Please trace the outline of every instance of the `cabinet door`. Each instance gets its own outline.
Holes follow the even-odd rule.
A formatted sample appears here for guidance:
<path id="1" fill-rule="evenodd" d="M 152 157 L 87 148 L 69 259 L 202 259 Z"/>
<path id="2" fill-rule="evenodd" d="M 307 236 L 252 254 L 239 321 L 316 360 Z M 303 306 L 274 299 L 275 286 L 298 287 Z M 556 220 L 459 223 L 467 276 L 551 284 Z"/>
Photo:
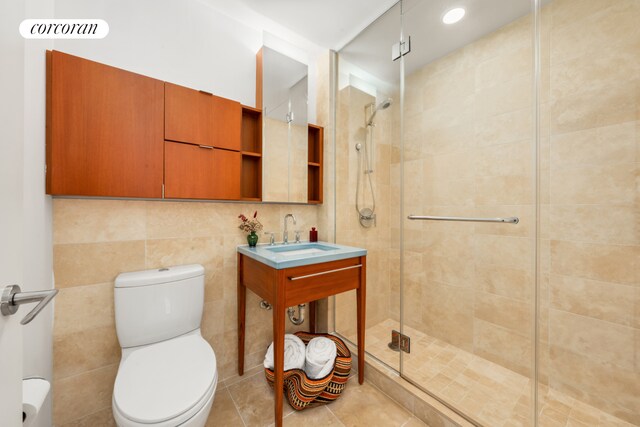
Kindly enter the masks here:
<path id="1" fill-rule="evenodd" d="M 230 200 L 239 200 L 241 197 L 241 165 L 242 161 L 240 152 L 217 149 L 215 149 L 214 157 L 215 167 L 215 199 Z"/>
<path id="2" fill-rule="evenodd" d="M 241 151 L 242 105 L 238 102 L 219 97 L 213 95 L 212 100 L 213 109 L 212 120 L 212 126 L 213 138 L 212 145 L 217 148 L 222 148 L 230 150 Z"/>
<path id="3" fill-rule="evenodd" d="M 165 82 L 165 140 L 213 146 L 213 133 L 212 118 L 214 113 L 213 96 L 210 94 Z"/>
<path id="4" fill-rule="evenodd" d="M 47 54 L 47 194 L 59 195 L 160 198 L 162 194 L 163 156 L 164 85 L 161 81 L 59 52 L 54 51 Z"/>
<path id="5" fill-rule="evenodd" d="M 165 198 L 210 199 L 216 199 L 216 173 L 214 165 L 214 149 L 209 147 L 165 141 Z"/>

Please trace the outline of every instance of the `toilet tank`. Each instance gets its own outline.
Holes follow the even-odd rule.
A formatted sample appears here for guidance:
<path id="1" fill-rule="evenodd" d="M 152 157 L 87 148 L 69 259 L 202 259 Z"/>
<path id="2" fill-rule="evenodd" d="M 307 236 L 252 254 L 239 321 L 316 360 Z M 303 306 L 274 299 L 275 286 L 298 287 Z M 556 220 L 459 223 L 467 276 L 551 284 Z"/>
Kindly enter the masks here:
<path id="1" fill-rule="evenodd" d="M 117 276 L 114 291 L 116 327 L 118 339 L 122 348 L 132 347 L 164 341 L 195 330 L 200 327 L 204 301 L 204 268 L 200 265 L 194 264 L 151 270 L 123 273 Z"/>

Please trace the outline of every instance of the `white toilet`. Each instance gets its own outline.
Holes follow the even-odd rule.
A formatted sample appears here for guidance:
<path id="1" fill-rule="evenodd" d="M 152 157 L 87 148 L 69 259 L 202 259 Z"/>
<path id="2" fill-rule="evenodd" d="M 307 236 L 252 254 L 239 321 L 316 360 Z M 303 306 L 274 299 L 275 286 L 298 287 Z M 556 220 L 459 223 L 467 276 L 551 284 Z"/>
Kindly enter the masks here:
<path id="1" fill-rule="evenodd" d="M 113 397 L 113 414 L 118 427 L 172 427 L 176 426 L 195 427 L 204 427 L 211 408 L 218 380 L 216 358 L 211 346 L 202 338 L 200 331 L 204 300 L 204 268 L 200 265 L 187 265 L 168 268 L 120 274 L 116 279 L 114 295 L 117 336 L 122 350 L 122 357 L 115 382 Z"/>

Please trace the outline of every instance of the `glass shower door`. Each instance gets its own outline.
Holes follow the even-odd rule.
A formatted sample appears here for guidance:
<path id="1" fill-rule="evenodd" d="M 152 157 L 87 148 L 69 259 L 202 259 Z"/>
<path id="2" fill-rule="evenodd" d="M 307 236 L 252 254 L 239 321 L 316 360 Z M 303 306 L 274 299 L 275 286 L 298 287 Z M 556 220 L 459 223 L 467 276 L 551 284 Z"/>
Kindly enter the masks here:
<path id="1" fill-rule="evenodd" d="M 402 127 L 403 133 L 402 178 L 394 183 L 402 193 L 402 333 L 411 339 L 411 351 L 401 355 L 401 375 L 476 423 L 487 426 L 532 425 L 533 403 L 536 230 L 536 153 L 534 81 L 534 2 L 529 0 L 496 0 L 483 2 L 436 1 L 432 2 L 406 1 L 403 13 L 403 35 L 411 38 L 411 52 L 404 56 Z M 455 8 L 465 6 L 465 16 L 457 23 L 445 23 Z"/>
<path id="2" fill-rule="evenodd" d="M 399 94 L 400 61 L 391 61 L 392 45 L 398 43 L 400 36 L 400 5 L 398 3 L 338 52 L 338 69 L 336 97 L 336 173 L 335 177 L 336 205 L 336 243 L 367 248 L 367 283 L 366 346 L 368 353 L 395 370 L 399 370 L 399 353 L 389 347 L 392 331 L 400 329 L 400 219 L 399 212 L 400 130 L 399 126 L 400 106 Z M 354 291 L 335 296 L 335 331 L 352 342 L 356 342 L 356 318 Z"/>

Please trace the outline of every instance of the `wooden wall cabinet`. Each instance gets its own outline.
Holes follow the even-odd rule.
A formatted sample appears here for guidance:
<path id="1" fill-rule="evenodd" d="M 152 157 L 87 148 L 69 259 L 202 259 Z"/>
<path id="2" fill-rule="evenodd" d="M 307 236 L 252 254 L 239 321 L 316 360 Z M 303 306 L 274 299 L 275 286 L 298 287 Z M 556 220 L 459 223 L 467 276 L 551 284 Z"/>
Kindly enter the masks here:
<path id="1" fill-rule="evenodd" d="M 162 198 L 163 168 L 163 157 L 164 85 L 161 81 L 56 51 L 49 51 L 47 55 L 47 136 L 46 154 L 47 162 L 47 194 L 56 195 L 155 198 Z"/>
<path id="2" fill-rule="evenodd" d="M 209 93 L 188 88 L 165 82 L 165 140 L 197 144 L 237 151 L 241 151 L 241 133 L 242 107 L 240 103 L 213 95 Z"/>
<path id="3" fill-rule="evenodd" d="M 214 195 L 213 199 L 226 200 L 241 200 L 241 173 L 242 157 L 240 152 L 227 150 L 214 149 L 214 171 L 215 175 L 214 186 Z"/>
<path id="4" fill-rule="evenodd" d="M 240 169 L 241 161 L 239 152 L 218 149 L 208 146 L 165 141 L 165 198 L 219 200 L 236 200 L 240 198 Z"/>
<path id="5" fill-rule="evenodd" d="M 204 92 L 161 81 L 56 51 L 47 51 L 47 194 L 57 195 L 114 197 L 260 201 L 262 196 L 262 114 L 260 110 Z"/>

